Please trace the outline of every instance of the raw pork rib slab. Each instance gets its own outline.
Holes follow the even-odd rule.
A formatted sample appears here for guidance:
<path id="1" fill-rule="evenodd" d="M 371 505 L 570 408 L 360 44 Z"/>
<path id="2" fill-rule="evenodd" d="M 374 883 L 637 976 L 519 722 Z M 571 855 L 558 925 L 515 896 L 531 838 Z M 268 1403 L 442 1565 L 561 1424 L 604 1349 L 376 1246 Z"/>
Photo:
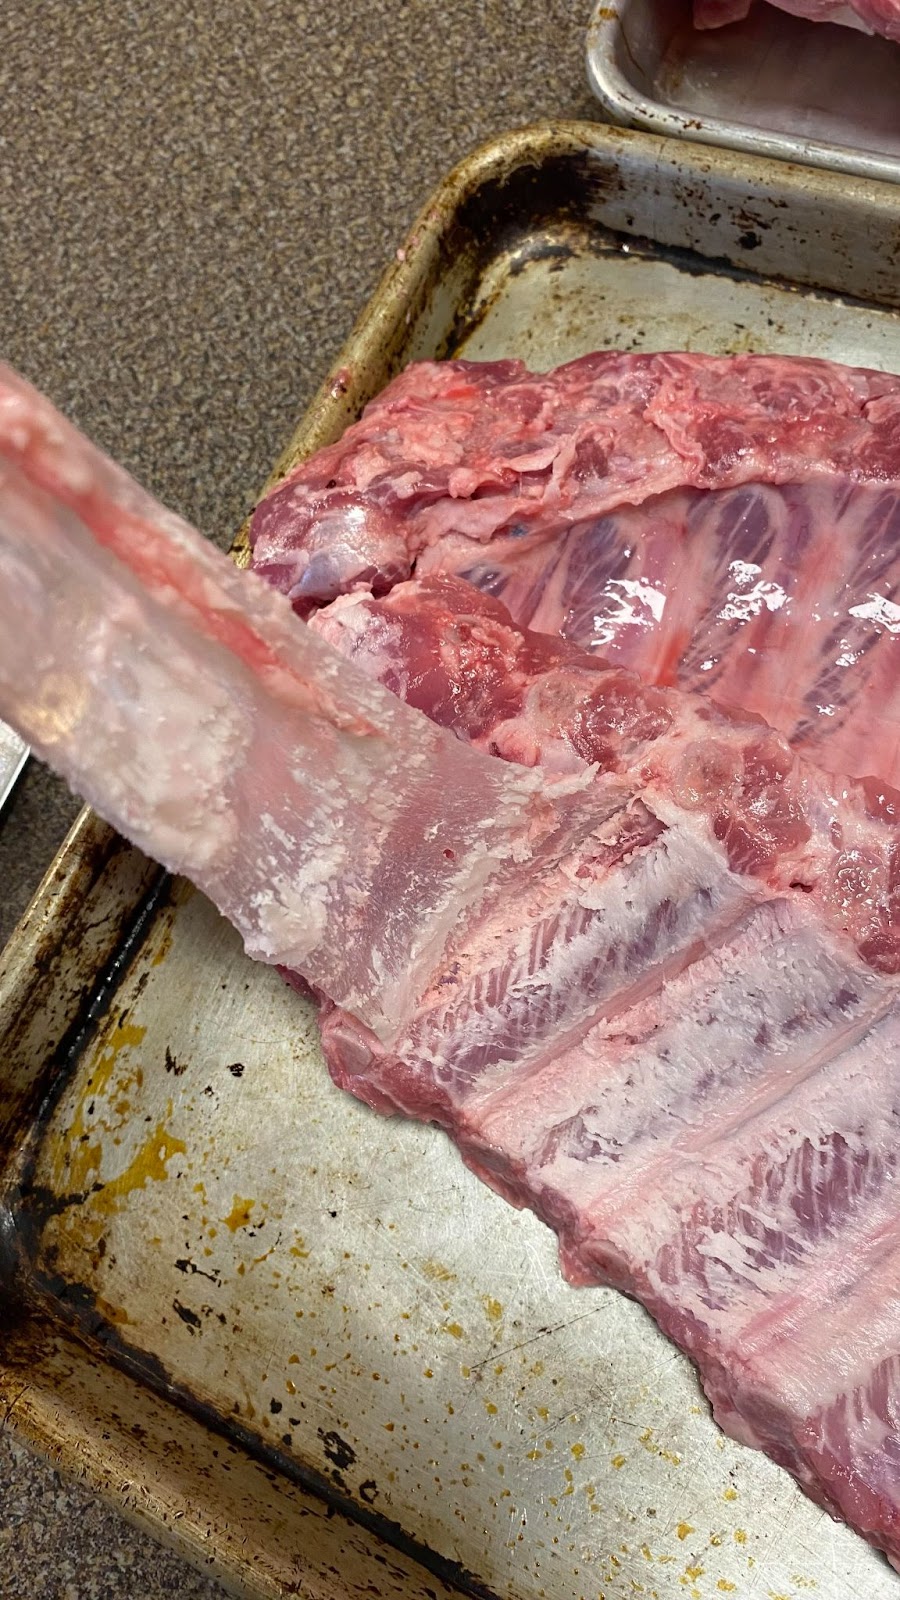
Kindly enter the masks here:
<path id="1" fill-rule="evenodd" d="M 651 626 L 595 639 L 573 624 L 573 566 L 590 595 L 581 610 L 603 617 L 604 544 L 619 552 L 634 597 L 649 572 L 690 640 L 701 630 L 751 659 L 774 621 L 770 668 L 784 681 L 830 643 L 848 717 L 823 747 L 832 759 L 863 721 L 861 770 L 896 759 L 896 733 L 882 746 L 872 704 L 896 659 L 891 607 L 898 522 L 899 381 L 810 362 L 598 356 L 536 379 L 516 365 L 411 368 L 369 409 L 356 429 L 274 491 L 255 518 L 257 558 L 319 632 L 359 667 L 465 739 L 506 759 L 565 771 L 576 757 L 595 764 L 600 821 L 595 859 L 488 916 L 455 950 L 390 1050 L 341 1009 L 323 1005 L 322 1038 L 335 1080 L 377 1108 L 440 1122 L 481 1177 L 557 1229 L 564 1269 L 576 1283 L 609 1282 L 636 1296 L 697 1363 L 720 1423 L 788 1468 L 821 1504 L 850 1521 L 900 1562 L 900 1227 L 894 1201 L 900 1110 L 900 1037 L 894 937 L 900 905 L 899 798 L 885 783 L 828 780 L 769 729 L 686 694 L 645 683 L 579 647 L 599 645 L 612 662 L 658 660 L 664 652 Z M 751 588 L 781 584 L 781 606 L 737 606 L 734 564 L 755 565 Z M 795 713 L 824 671 L 814 663 L 783 725 L 797 751 L 817 744 Z M 803 615 L 821 593 L 840 594 L 841 617 L 804 638 Z M 344 585 L 349 592 L 312 614 L 314 603 Z"/>
<path id="2" fill-rule="evenodd" d="M 610 352 L 586 357 L 549 374 L 531 374 L 517 362 L 424 364 L 409 368 L 377 398 L 343 439 L 292 474 L 262 502 L 253 518 L 254 566 L 289 595 L 301 616 L 343 591 L 387 588 L 412 572 L 453 571 L 504 602 L 517 624 L 570 640 L 657 683 L 701 689 L 726 704 L 759 713 L 805 754 L 834 770 L 900 781 L 900 379 L 820 362 L 757 357 L 726 360 L 693 355 L 626 355 Z"/>
<path id="3" fill-rule="evenodd" d="M 768 0 L 772 4 L 786 12 L 818 22 L 834 22 L 900 41 L 900 0 Z M 749 13 L 754 0 L 695 0 L 694 11 L 695 25 L 700 28 L 715 28 L 744 19 Z"/>
<path id="4" fill-rule="evenodd" d="M 810 763 L 764 722 L 676 688 L 654 686 L 565 640 L 521 629 L 500 601 L 452 573 L 432 573 L 338 597 L 306 626 L 287 605 L 152 502 L 10 374 L 1 376 L 0 408 L 0 710 L 124 830 L 215 895 L 259 955 L 291 965 L 320 991 L 323 1042 L 334 1077 L 372 1105 L 443 1123 L 474 1168 L 516 1204 L 530 1205 L 559 1232 L 564 1268 L 576 1282 L 610 1282 L 638 1296 L 698 1364 L 721 1423 L 790 1468 L 810 1492 L 900 1559 L 896 1365 L 900 1359 L 900 1224 L 894 1203 L 900 1075 L 897 1046 L 900 957 L 900 793 L 873 779 L 839 778 Z M 848 374 L 845 389 L 881 418 L 847 421 L 859 449 L 892 413 L 890 383 Z M 342 548 L 336 560 L 359 570 L 359 552 Z M 833 475 L 833 431 L 821 475 Z M 372 548 L 391 534 L 384 512 Z"/>
<path id="5" fill-rule="evenodd" d="M 894 1192 L 900 1157 L 900 1018 L 896 987 L 865 935 L 846 936 L 875 894 L 875 858 L 886 872 L 884 915 L 896 918 L 900 868 L 894 796 L 849 784 L 840 789 L 791 758 L 783 739 L 674 692 L 650 689 L 562 644 L 519 633 L 496 603 L 455 579 L 432 577 L 398 586 L 388 597 L 334 602 L 313 624 L 355 661 L 475 742 L 510 758 L 561 764 L 574 750 L 598 763 L 601 795 L 609 774 L 633 773 L 635 784 L 599 834 L 597 856 L 567 893 L 496 911 L 430 992 L 391 1053 L 339 1012 L 325 1008 L 322 1037 L 335 1079 L 377 1108 L 439 1121 L 452 1132 L 470 1165 L 516 1205 L 530 1205 L 559 1233 L 564 1270 L 577 1283 L 608 1282 L 638 1297 L 697 1363 L 721 1425 L 790 1469 L 810 1493 L 900 1559 L 900 1440 L 897 1429 L 900 1346 L 900 1226 Z M 847 847 L 826 861 L 816 823 Z"/>

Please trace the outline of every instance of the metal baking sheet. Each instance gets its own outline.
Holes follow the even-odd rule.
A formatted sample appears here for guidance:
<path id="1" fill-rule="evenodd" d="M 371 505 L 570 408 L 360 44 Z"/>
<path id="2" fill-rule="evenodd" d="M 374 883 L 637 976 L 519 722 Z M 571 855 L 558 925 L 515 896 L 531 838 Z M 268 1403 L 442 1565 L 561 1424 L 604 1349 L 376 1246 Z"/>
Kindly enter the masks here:
<path id="1" fill-rule="evenodd" d="M 812 23 L 763 4 L 755 5 L 746 20 L 716 30 L 698 31 L 691 25 L 692 0 L 606 0 L 596 4 L 588 31 L 587 58 L 589 82 L 610 120 L 627 126 L 888 181 L 900 181 L 900 49 L 895 43 L 835 24 Z"/>
<path id="2" fill-rule="evenodd" d="M 513 1600 L 738 1597 L 898 1600 L 900 1580 L 858 1537 L 823 1514 L 768 1460 L 727 1440 L 714 1426 L 693 1371 L 638 1307 L 611 1291 L 570 1289 L 559 1275 L 553 1238 L 530 1214 L 515 1213 L 464 1169 L 445 1137 L 421 1126 L 381 1120 L 331 1086 L 321 1060 L 312 1008 L 242 953 L 237 937 L 201 896 L 160 872 L 85 814 L 5 955 L 0 984 L 1 1031 L 0 1399 L 14 1428 L 250 1595 L 435 1597 L 455 1590 Z M 900 370 L 895 244 L 900 226 L 900 191 L 589 125 L 558 125 L 507 136 L 458 169 L 423 212 L 285 454 L 281 466 L 333 436 L 410 356 L 522 357 L 540 367 L 600 346 L 813 352 Z"/>

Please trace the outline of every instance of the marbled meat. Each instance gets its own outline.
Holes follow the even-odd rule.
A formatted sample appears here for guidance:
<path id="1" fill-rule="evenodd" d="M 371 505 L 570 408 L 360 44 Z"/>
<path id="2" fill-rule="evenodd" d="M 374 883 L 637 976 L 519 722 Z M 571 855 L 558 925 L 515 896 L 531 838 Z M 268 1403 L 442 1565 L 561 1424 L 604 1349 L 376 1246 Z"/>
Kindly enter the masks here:
<path id="1" fill-rule="evenodd" d="M 575 1283 L 610 1283 L 637 1297 L 696 1362 L 720 1424 L 788 1468 L 811 1495 L 900 1560 L 900 1230 L 893 1190 L 900 1159 L 900 797 L 882 774 L 898 777 L 896 564 L 900 556 L 900 381 L 811 361 L 598 355 L 538 378 L 515 364 L 411 367 L 340 441 L 278 486 L 255 515 L 256 559 L 319 633 L 361 669 L 466 741 L 504 760 L 562 773 L 589 764 L 598 806 L 594 856 L 532 879 L 527 896 L 495 905 L 448 949 L 428 988 L 389 1048 L 360 1019 L 324 1002 L 320 1021 L 334 1078 L 377 1109 L 437 1122 L 450 1132 L 470 1165 L 514 1204 L 530 1206 L 559 1233 L 563 1268 Z"/>
<path id="2" fill-rule="evenodd" d="M 900 782 L 900 378 L 819 361 L 764 357 L 722 359 L 693 355 L 624 355 L 606 351 L 539 376 L 515 362 L 422 364 L 410 368 L 385 390 L 341 440 L 284 480 L 258 507 L 252 526 L 255 569 L 288 594 L 301 616 L 340 593 L 385 589 L 411 573 L 453 572 L 503 601 L 517 624 L 569 640 L 656 683 L 701 690 L 718 701 L 760 714 L 801 752 L 835 770 Z"/>

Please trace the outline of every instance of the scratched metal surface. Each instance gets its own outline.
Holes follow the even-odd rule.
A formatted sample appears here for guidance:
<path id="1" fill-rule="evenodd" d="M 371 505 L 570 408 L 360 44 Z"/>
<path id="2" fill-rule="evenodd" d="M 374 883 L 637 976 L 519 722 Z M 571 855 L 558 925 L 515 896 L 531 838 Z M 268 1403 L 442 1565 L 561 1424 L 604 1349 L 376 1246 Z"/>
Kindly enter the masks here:
<path id="1" fill-rule="evenodd" d="M 320 1059 L 312 1009 L 242 953 L 237 937 L 197 893 L 175 884 L 133 933 L 133 953 L 107 985 L 95 1036 L 75 1046 L 40 1117 L 13 1151 L 17 1188 L 7 1187 L 4 1218 L 17 1243 L 20 1297 L 77 1328 L 114 1385 L 117 1361 L 150 1390 L 173 1396 L 186 1416 L 202 1416 L 286 1481 L 294 1473 L 447 1560 L 460 1583 L 513 1600 L 738 1597 L 898 1600 L 900 1579 L 853 1534 L 828 1520 L 765 1458 L 731 1443 L 714 1427 L 692 1370 L 637 1307 L 611 1291 L 569 1289 L 559 1275 L 552 1236 L 528 1214 L 515 1213 L 465 1171 L 445 1137 L 422 1127 L 381 1120 L 332 1088 Z M 848 189 L 842 213 L 816 180 L 684 153 L 646 138 L 580 128 L 519 137 L 451 183 L 420 222 L 285 460 L 323 436 L 406 355 L 458 349 L 475 358 L 519 354 L 540 366 L 595 347 L 803 350 L 900 369 L 900 320 L 886 303 L 900 199 L 871 185 Z M 219 1511 L 220 1566 L 249 1594 L 279 1593 L 251 1499 Z M 852 267 L 856 295 L 866 272 L 882 304 L 845 303 L 750 276 L 749 261 L 776 270 L 781 248 L 785 268 L 832 283 Z M 680 239 L 738 263 L 733 273 L 671 250 Z M 196 1488 L 218 1538 L 214 1479 Z M 140 1482 L 141 1446 L 132 1436 L 126 1460 Z M 869 218 L 864 248 L 858 248 L 860 206 Z M 349 1594 L 338 1575 L 325 1594 Z M 0 992 L 11 1013 L 16 984 Z"/>

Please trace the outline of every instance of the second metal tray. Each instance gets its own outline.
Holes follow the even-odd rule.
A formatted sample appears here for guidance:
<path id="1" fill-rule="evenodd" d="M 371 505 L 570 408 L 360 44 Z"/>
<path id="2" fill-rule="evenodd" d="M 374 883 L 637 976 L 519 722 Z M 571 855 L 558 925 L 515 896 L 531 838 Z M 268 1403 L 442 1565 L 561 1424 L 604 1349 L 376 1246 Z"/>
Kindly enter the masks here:
<path id="1" fill-rule="evenodd" d="M 609 119 L 627 126 L 864 176 L 900 182 L 900 46 L 846 27 L 807 21 L 758 3 L 745 21 L 702 33 L 692 26 L 692 0 L 606 0 L 596 5 L 588 32 L 587 61 L 589 81 Z"/>
<path id="2" fill-rule="evenodd" d="M 740 1600 L 899 1600 L 900 1578 L 850 1530 L 830 1522 L 773 1463 L 718 1433 L 692 1369 L 636 1305 L 609 1290 L 575 1290 L 562 1281 L 550 1232 L 478 1183 L 439 1133 L 378 1118 L 332 1086 L 322 1062 L 312 1010 L 271 971 L 252 964 L 212 906 L 84 818 L 3 957 L 0 994 L 0 1412 L 18 1432 L 219 1572 L 243 1595 L 422 1600 L 455 1590 L 507 1600 L 701 1600 L 726 1593 Z M 426 207 L 291 444 L 283 464 L 331 439 L 405 361 L 419 356 L 522 357 L 540 368 L 598 347 L 800 351 L 900 370 L 895 244 L 900 232 L 900 190 L 593 126 L 558 125 L 510 135 L 462 165 Z"/>

